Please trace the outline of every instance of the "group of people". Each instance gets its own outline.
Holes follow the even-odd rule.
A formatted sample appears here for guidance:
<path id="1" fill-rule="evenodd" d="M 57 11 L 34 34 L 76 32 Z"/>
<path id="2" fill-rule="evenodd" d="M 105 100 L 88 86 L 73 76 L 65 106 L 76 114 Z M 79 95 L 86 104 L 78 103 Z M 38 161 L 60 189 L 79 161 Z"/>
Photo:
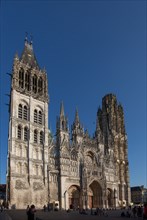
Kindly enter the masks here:
<path id="1" fill-rule="evenodd" d="M 134 218 L 139 217 L 143 217 L 144 220 L 147 219 L 147 204 L 145 204 L 143 208 L 143 206 L 134 206 L 133 208 L 129 207 L 126 211 L 122 211 L 121 213 L 121 217 L 127 217 L 131 218 L 132 217 Z"/>
<path id="2" fill-rule="evenodd" d="M 91 209 L 91 215 L 105 216 L 108 216 L 108 214 L 106 210 L 104 209 L 98 208 L 98 206 L 94 212 L 92 208 Z"/>
<path id="3" fill-rule="evenodd" d="M 36 213 L 35 205 L 31 205 L 30 207 L 29 204 L 27 207 L 27 211 L 26 211 L 28 218 L 28 220 L 34 220 L 35 218 L 35 211 Z"/>

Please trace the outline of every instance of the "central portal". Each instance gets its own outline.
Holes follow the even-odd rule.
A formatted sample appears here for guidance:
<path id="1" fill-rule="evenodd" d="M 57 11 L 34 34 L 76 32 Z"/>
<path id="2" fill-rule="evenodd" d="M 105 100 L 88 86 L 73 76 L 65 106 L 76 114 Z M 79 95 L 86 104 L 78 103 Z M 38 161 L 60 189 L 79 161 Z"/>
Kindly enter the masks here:
<path id="1" fill-rule="evenodd" d="M 89 186 L 88 197 L 88 204 L 89 208 L 95 208 L 99 207 L 97 208 L 101 208 L 103 207 L 102 196 L 102 189 L 100 185 L 97 181 L 93 181 Z"/>

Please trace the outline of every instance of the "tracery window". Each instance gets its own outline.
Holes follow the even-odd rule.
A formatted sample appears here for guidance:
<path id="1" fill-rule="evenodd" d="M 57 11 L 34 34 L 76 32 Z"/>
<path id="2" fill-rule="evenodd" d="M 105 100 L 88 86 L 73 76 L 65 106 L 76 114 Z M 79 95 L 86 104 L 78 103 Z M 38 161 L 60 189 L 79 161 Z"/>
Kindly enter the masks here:
<path id="1" fill-rule="evenodd" d="M 33 92 L 36 93 L 37 93 L 37 76 L 35 74 L 33 77 Z"/>
<path id="2" fill-rule="evenodd" d="M 34 113 L 34 122 L 37 123 L 37 110 L 35 108 Z"/>
<path id="3" fill-rule="evenodd" d="M 27 106 L 24 106 L 23 118 L 26 120 L 28 120 L 28 111 Z"/>
<path id="4" fill-rule="evenodd" d="M 43 144 L 43 138 L 44 134 L 43 136 L 43 131 L 41 131 L 40 134 L 40 144 Z"/>
<path id="5" fill-rule="evenodd" d="M 28 128 L 26 126 L 24 129 L 24 141 L 27 141 L 28 139 Z"/>
<path id="6" fill-rule="evenodd" d="M 30 75 L 28 71 L 27 71 L 25 75 L 25 89 L 28 91 L 30 91 Z"/>
<path id="7" fill-rule="evenodd" d="M 22 67 L 19 72 L 19 87 L 22 88 L 24 87 L 24 71 Z"/>
<path id="8" fill-rule="evenodd" d="M 18 139 L 21 139 L 22 131 L 21 125 L 18 125 L 17 135 Z"/>
<path id="9" fill-rule="evenodd" d="M 34 143 L 37 143 L 38 136 L 38 132 L 35 128 L 34 133 Z"/>
<path id="10" fill-rule="evenodd" d="M 23 105 L 19 104 L 18 111 L 18 118 L 21 118 L 22 120 L 22 106 Z"/>
<path id="11" fill-rule="evenodd" d="M 42 124 L 42 112 L 40 110 L 38 115 L 39 123 L 40 124 Z"/>

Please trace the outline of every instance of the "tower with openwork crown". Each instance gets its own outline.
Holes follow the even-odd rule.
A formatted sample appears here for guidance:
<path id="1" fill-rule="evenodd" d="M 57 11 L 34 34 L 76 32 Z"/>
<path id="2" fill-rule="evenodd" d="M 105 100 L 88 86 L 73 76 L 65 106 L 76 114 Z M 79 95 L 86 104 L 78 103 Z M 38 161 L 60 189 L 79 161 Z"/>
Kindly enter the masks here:
<path id="1" fill-rule="evenodd" d="M 127 135 L 125 129 L 123 107 L 118 103 L 115 95 L 108 94 L 102 98 L 102 106 L 98 108 L 96 116 L 96 126 L 93 137 L 90 136 L 87 130 L 85 131 L 80 119 L 78 110 L 76 108 L 74 121 L 70 131 L 67 117 L 65 114 L 63 102 L 61 103 L 59 116 L 56 122 L 56 139 L 52 136 L 48 129 L 48 108 L 49 100 L 47 74 L 45 70 L 40 69 L 34 53 L 32 43 L 26 39 L 23 52 L 21 56 L 16 55 L 14 58 L 10 99 L 10 110 L 9 125 L 8 148 L 7 177 L 7 199 L 11 207 L 24 208 L 29 204 L 34 204 L 39 208 L 49 204 L 59 204 L 59 209 L 96 208 L 113 208 L 126 206 L 130 205 L 130 194 L 129 171 L 128 152 Z"/>

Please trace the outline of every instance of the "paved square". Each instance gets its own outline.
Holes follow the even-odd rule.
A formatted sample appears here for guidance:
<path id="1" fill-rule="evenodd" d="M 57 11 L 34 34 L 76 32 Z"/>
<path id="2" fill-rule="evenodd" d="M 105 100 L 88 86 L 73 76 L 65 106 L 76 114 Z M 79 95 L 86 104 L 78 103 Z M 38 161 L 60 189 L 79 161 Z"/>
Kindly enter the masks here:
<path id="1" fill-rule="evenodd" d="M 64 211 L 54 211 L 46 212 L 39 210 L 36 213 L 36 220 L 37 220 L 38 217 L 38 220 L 75 220 L 112 220 L 121 220 L 125 218 L 120 217 L 120 214 L 122 210 L 118 210 L 108 211 L 108 216 L 105 216 L 91 215 L 90 212 L 90 210 L 87 215 L 78 214 L 80 213 L 77 211 L 72 211 L 68 213 Z M 10 216 L 12 220 L 27 220 L 26 210 L 5 210 L 4 212 Z M 5 216 L 2 214 L 0 214 L 0 220 L 9 220 L 11 219 L 2 217 L 2 215 Z M 132 220 L 135 219 L 139 219 L 141 220 L 143 218 L 139 218 L 135 217 L 137 218 L 131 218 Z M 126 217 L 125 219 L 127 219 Z"/>

